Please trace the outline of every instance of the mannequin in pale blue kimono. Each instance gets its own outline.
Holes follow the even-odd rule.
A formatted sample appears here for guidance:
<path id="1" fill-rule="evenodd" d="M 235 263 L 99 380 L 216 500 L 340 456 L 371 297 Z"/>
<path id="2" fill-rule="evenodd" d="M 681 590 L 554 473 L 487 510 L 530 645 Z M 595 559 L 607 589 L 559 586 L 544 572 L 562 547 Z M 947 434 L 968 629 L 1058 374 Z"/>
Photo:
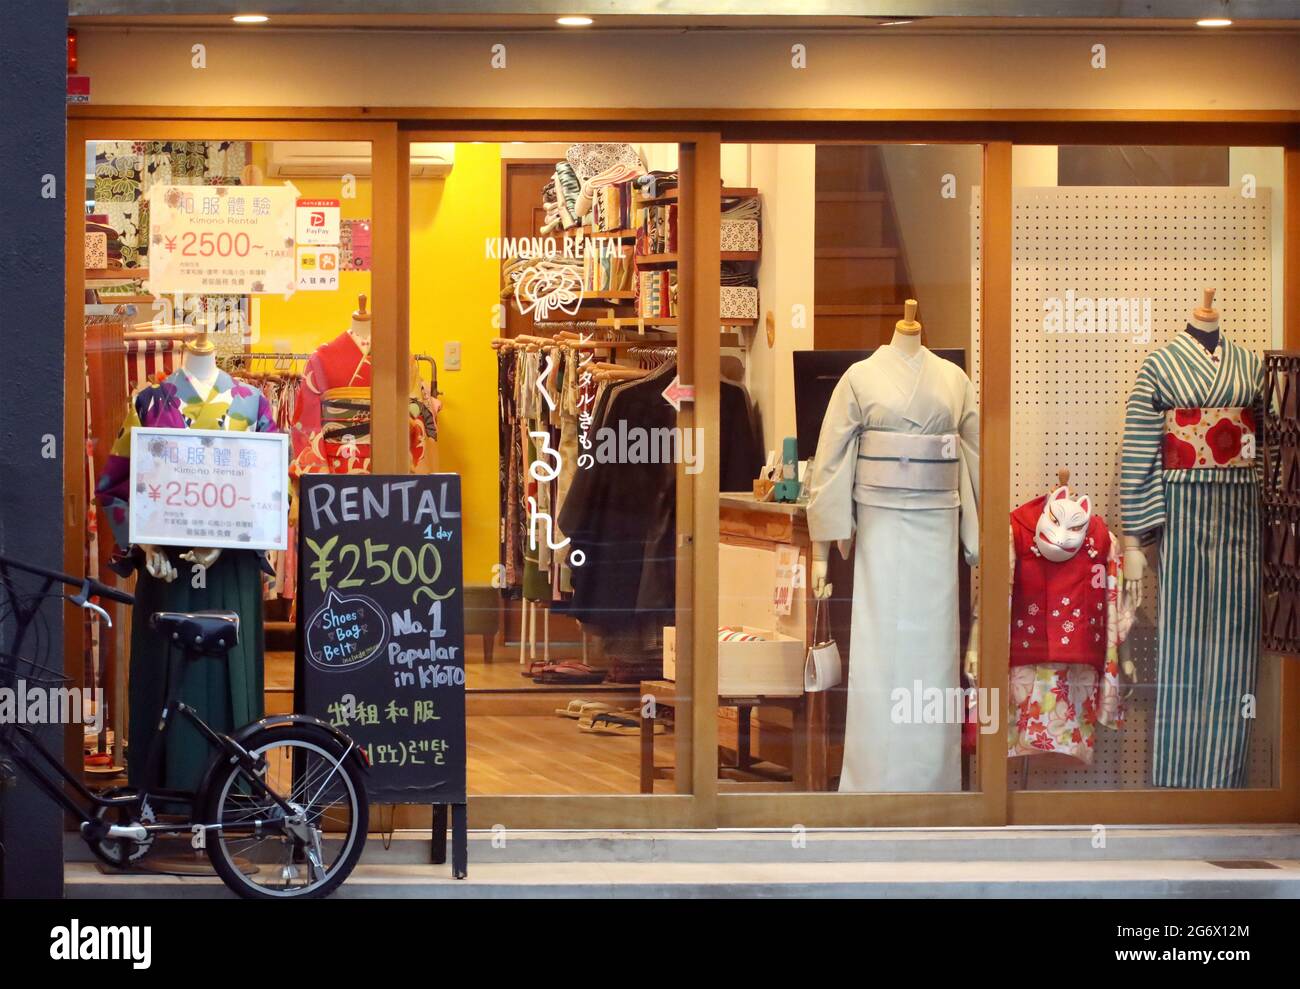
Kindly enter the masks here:
<path id="1" fill-rule="evenodd" d="M 892 342 L 848 369 L 836 387 L 823 419 L 811 480 L 807 519 L 814 548 L 811 581 L 816 596 L 829 596 L 825 575 L 829 543 L 837 543 L 845 557 L 856 532 L 854 587 L 844 757 L 840 792 L 959 791 L 961 708 L 953 719 L 951 699 L 960 688 L 958 550 L 972 567 L 978 561 L 978 422 L 974 389 L 964 371 L 920 345 L 920 325 L 912 318 L 916 303 L 909 301 L 905 319 L 898 324 Z M 941 696 L 941 711 L 930 703 Z"/>

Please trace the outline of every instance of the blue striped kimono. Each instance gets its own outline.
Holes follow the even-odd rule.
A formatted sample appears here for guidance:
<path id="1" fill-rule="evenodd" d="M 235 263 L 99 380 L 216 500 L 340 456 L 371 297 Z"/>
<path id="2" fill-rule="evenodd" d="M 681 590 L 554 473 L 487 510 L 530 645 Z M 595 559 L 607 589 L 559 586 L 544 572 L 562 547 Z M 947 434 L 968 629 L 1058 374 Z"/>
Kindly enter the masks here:
<path id="1" fill-rule="evenodd" d="M 1214 355 L 1186 332 L 1179 332 L 1172 342 L 1146 356 L 1127 404 L 1121 478 L 1121 506 L 1125 534 L 1153 538 L 1160 533 L 1158 620 L 1158 687 L 1153 754 L 1153 780 L 1156 787 L 1225 788 L 1244 786 L 1252 718 L 1245 717 L 1247 696 L 1255 694 L 1260 644 L 1260 531 L 1258 470 L 1248 466 L 1165 469 L 1164 452 L 1167 409 L 1254 408 L 1256 424 L 1263 379 L 1261 358 L 1223 337 Z"/>

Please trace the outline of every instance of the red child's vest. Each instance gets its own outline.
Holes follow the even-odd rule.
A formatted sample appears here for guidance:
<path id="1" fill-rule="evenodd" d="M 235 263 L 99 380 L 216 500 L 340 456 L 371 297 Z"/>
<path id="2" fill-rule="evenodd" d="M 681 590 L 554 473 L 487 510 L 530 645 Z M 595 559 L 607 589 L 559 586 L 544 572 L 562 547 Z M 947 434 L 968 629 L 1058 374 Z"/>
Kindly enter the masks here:
<path id="1" fill-rule="evenodd" d="M 1084 543 L 1074 557 L 1060 564 L 1042 558 L 1034 544 L 1034 533 L 1047 496 L 1042 496 L 1017 508 L 1010 516 L 1016 558 L 1011 611 L 1011 666 L 1080 663 L 1104 669 L 1106 650 L 1107 569 L 1111 536 L 1105 523 L 1099 516 L 1092 516 Z"/>

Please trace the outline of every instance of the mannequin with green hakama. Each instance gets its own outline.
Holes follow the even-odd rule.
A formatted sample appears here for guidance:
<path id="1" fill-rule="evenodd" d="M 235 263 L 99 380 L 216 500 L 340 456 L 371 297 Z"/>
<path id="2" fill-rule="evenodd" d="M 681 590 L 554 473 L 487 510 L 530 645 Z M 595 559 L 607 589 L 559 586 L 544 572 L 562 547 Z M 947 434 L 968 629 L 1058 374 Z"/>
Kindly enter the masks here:
<path id="1" fill-rule="evenodd" d="M 132 787 L 146 786 L 146 759 L 170 685 L 179 678 L 179 697 L 216 730 L 228 732 L 263 716 L 263 651 L 262 554 L 249 550 L 200 550 L 191 552 L 179 547 L 131 547 L 128 542 L 131 431 L 137 426 L 275 432 L 270 404 L 261 392 L 219 370 L 209 386 L 182 367 L 158 385 L 144 387 L 135 394 L 95 491 L 119 547 L 128 552 L 138 569 L 131 641 L 128 774 Z M 150 615 L 160 611 L 231 610 L 240 616 L 239 642 L 226 657 L 207 657 L 191 660 L 151 630 Z M 171 789 L 194 790 L 212 754 L 210 746 L 185 718 L 171 723 L 157 783 Z"/>

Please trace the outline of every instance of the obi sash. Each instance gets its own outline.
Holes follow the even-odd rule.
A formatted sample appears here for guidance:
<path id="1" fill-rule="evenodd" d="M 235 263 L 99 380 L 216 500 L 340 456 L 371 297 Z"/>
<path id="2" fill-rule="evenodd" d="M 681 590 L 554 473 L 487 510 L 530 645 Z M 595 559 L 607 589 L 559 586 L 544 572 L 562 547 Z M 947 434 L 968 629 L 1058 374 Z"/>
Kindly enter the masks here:
<path id="1" fill-rule="evenodd" d="M 959 477 L 957 457 L 958 442 L 956 435 L 922 435 L 868 430 L 859 439 L 857 483 L 880 487 L 940 491 L 957 489 Z"/>
<path id="2" fill-rule="evenodd" d="M 854 493 L 858 503 L 902 507 L 901 501 L 914 508 L 949 508 L 958 506 L 959 466 L 958 460 L 959 438 L 954 434 L 927 435 L 869 430 L 860 435 Z"/>
<path id="3" fill-rule="evenodd" d="M 1235 469 L 1254 467 L 1256 451 L 1256 432 L 1254 409 L 1247 407 L 1173 409 L 1166 411 L 1163 450 L 1163 469 L 1168 470 Z"/>

